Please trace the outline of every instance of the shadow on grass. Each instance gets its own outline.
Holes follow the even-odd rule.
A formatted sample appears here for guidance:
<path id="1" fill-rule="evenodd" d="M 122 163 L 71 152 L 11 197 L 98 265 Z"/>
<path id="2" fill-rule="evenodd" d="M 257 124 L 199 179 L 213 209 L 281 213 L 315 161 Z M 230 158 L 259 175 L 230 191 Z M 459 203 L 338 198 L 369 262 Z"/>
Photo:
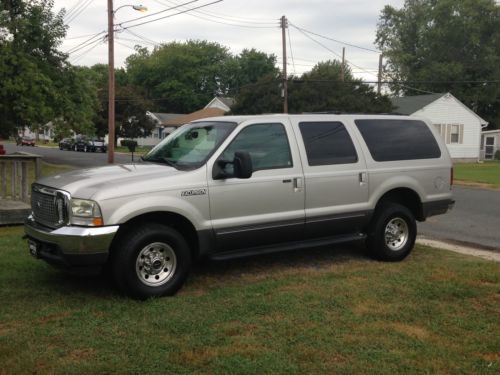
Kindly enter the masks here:
<path id="1" fill-rule="evenodd" d="M 286 272 L 294 272 L 297 268 L 312 270 L 320 269 L 333 265 L 346 263 L 352 261 L 370 261 L 369 256 L 363 242 L 352 243 L 318 248 L 308 248 L 271 254 L 258 255 L 242 258 L 220 261 L 207 260 L 198 262 L 194 265 L 186 286 L 182 290 L 189 291 L 190 286 L 197 289 L 201 287 L 209 289 L 218 286 L 224 282 L 228 282 L 252 275 L 263 277 Z M 51 267 L 43 272 L 37 272 L 37 284 L 44 289 L 63 295 L 78 295 L 91 299 L 108 299 L 122 296 L 114 284 L 110 272 L 105 270 L 100 275 L 86 276 L 72 274 Z"/>

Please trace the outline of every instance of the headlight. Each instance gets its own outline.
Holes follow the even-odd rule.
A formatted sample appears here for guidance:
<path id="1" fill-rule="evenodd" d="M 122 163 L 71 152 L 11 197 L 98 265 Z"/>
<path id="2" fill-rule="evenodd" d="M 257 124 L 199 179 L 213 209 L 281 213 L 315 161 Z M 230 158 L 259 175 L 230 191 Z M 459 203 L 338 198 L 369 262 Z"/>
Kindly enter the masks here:
<path id="1" fill-rule="evenodd" d="M 93 201 L 89 200 L 77 199 L 71 199 L 71 211 L 72 215 L 71 220 L 71 224 L 75 225 L 90 226 L 103 226 L 103 221 L 101 211 L 97 203 Z"/>

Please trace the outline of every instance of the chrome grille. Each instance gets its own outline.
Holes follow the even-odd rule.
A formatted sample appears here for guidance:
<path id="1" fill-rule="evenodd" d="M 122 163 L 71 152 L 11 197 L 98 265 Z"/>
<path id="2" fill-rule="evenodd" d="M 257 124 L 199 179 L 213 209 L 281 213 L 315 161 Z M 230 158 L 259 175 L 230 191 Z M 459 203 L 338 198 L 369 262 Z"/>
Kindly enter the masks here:
<path id="1" fill-rule="evenodd" d="M 41 224 L 52 228 L 56 228 L 64 225 L 68 222 L 67 205 L 63 195 L 59 193 L 56 190 L 33 184 L 32 188 L 31 205 L 34 219 Z"/>

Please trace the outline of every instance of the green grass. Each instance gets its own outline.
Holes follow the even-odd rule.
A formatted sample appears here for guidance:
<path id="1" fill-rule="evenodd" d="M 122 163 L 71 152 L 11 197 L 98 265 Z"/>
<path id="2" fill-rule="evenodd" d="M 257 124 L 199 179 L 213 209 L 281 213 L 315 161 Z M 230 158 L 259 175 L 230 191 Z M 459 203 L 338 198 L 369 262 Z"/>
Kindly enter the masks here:
<path id="1" fill-rule="evenodd" d="M 500 161 L 489 161 L 482 163 L 472 163 L 454 164 L 454 173 L 455 179 L 470 182 L 474 182 L 478 183 L 489 184 L 495 187 L 500 187 Z"/>
<path id="2" fill-rule="evenodd" d="M 399 263 L 374 262 L 365 256 L 361 247 L 307 250 L 285 254 L 197 265 L 183 289 L 174 297 L 138 302 L 121 297 L 106 278 L 80 278 L 69 276 L 29 256 L 20 228 L 0 228 L 0 373 L 50 373 L 69 374 L 92 373 L 236 373 L 240 374 L 365 373 L 454 373 L 495 374 L 500 372 L 499 303 L 500 274 L 498 264 L 435 249 L 418 247 L 406 261 Z"/>

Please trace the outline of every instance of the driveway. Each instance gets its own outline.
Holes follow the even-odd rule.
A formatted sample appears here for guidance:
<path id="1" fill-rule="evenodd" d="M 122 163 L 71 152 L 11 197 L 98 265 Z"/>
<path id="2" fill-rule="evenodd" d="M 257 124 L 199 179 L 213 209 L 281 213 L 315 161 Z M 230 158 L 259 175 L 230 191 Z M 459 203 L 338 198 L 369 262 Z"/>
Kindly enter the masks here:
<path id="1" fill-rule="evenodd" d="M 425 223 L 418 223 L 419 234 L 429 238 L 457 241 L 493 249 L 500 250 L 500 191 L 487 190 L 483 189 L 459 186 L 455 186 L 453 190 L 456 202 L 454 209 L 443 215 L 431 217 Z"/>

